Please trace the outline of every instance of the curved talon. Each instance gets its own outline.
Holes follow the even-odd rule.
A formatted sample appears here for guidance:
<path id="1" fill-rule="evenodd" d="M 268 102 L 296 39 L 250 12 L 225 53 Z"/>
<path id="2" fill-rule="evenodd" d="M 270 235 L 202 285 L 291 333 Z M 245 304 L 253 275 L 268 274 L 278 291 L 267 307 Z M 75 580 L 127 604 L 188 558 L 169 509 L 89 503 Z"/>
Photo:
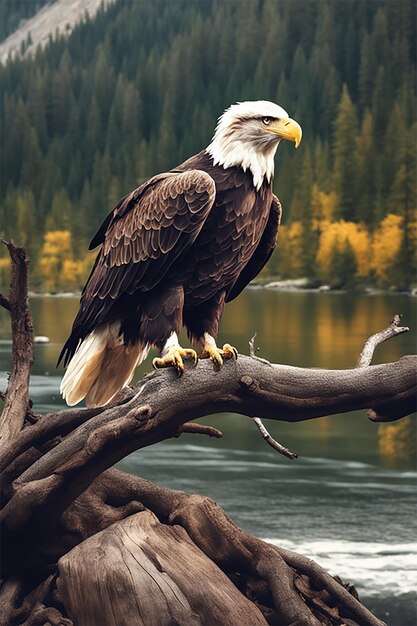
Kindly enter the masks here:
<path id="1" fill-rule="evenodd" d="M 236 348 L 227 343 L 223 345 L 223 349 L 222 350 L 224 358 L 234 358 L 236 361 L 238 357 L 238 352 Z"/>
<path id="2" fill-rule="evenodd" d="M 210 358 L 217 367 L 221 368 L 223 364 L 223 360 L 232 358 L 237 359 L 238 353 L 234 347 L 229 344 L 224 344 L 223 349 L 221 349 L 214 345 L 210 344 L 206 344 L 203 350 L 198 358 L 201 359 Z"/>
<path id="3" fill-rule="evenodd" d="M 197 365 L 198 361 L 198 356 L 196 351 L 192 349 L 185 349 L 181 352 L 185 352 L 184 358 L 191 358 L 193 359 L 194 367 Z"/>
<path id="4" fill-rule="evenodd" d="M 201 359 L 209 358 L 219 369 L 223 364 L 223 360 L 221 355 L 222 351 L 216 347 L 209 345 L 211 346 L 206 346 L 199 356 L 198 358 Z"/>
<path id="5" fill-rule="evenodd" d="M 174 367 L 176 370 L 179 377 L 184 373 L 184 366 L 183 359 L 192 358 L 194 362 L 194 367 L 197 363 L 197 353 L 192 349 L 184 349 L 179 346 L 175 346 L 170 348 L 165 356 L 161 358 L 155 357 L 152 362 L 152 366 L 156 369 L 168 367 Z"/>

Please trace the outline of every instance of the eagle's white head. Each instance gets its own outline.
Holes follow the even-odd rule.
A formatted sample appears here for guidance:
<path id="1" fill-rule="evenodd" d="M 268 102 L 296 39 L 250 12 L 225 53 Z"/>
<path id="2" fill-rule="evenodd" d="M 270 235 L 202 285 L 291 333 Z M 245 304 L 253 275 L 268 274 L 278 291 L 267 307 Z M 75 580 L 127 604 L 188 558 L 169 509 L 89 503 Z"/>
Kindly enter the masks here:
<path id="1" fill-rule="evenodd" d="M 211 155 L 216 165 L 220 165 L 226 168 L 238 166 L 245 171 L 249 169 L 253 176 L 254 187 L 260 189 L 265 177 L 269 183 L 274 173 L 274 156 L 281 139 L 285 139 L 295 142 L 295 148 L 299 146 L 302 136 L 302 130 L 298 123 L 289 117 L 287 112 L 277 104 L 267 101 L 247 101 L 231 105 L 221 116 L 218 121 L 213 139 L 205 151 Z"/>

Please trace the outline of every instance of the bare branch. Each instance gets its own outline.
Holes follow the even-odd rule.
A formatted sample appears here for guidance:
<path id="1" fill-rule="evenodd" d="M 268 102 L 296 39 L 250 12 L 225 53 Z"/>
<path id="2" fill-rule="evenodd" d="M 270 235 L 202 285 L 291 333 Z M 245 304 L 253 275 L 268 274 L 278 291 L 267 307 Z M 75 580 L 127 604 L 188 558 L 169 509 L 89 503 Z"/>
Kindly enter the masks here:
<path id="1" fill-rule="evenodd" d="M 9 300 L 0 292 L 0 306 L 4 308 L 10 312 L 11 310 L 11 308 Z"/>
<path id="2" fill-rule="evenodd" d="M 65 410 L 55 414 L 50 414 L 43 416 L 32 426 L 24 429 L 18 437 L 4 443 L 0 449 L 0 473 L 17 457 L 33 446 L 39 446 L 59 435 L 64 436 L 75 429 L 81 424 L 87 421 L 93 417 L 103 412 L 104 408 L 96 408 L 92 409 L 73 409 Z"/>
<path id="3" fill-rule="evenodd" d="M 255 359 L 240 354 L 238 361 L 230 360 L 217 372 L 208 361 L 201 361 L 196 369 L 187 368 L 183 376 L 178 380 L 170 370 L 159 370 L 146 377 L 146 387 L 140 381 L 135 389 L 143 389 L 123 405 L 107 407 L 67 435 L 58 446 L 49 451 L 20 477 L 19 483 L 46 477 L 84 447 L 90 434 L 105 425 L 125 416 L 127 412 L 145 405 L 150 406 L 150 417 L 136 438 L 122 437 L 107 459 L 108 467 L 133 451 L 171 437 L 177 436 L 180 426 L 190 420 L 211 414 L 230 411 L 246 415 L 260 415 L 264 418 L 295 422 L 343 412 L 372 408 L 385 419 L 394 420 L 413 412 L 417 385 L 415 373 L 417 357 L 408 356 L 392 363 L 348 370 L 330 370 L 308 369 L 279 365 L 266 365 Z M 42 421 L 31 428 L 41 428 Z"/>
<path id="4" fill-rule="evenodd" d="M 28 394 L 30 371 L 33 360 L 33 325 L 28 303 L 28 259 L 24 249 L 17 247 L 11 242 L 3 242 L 7 247 L 12 261 L 11 270 L 11 280 L 9 296 L 7 300 L 11 316 L 12 334 L 12 369 L 9 379 L 3 411 L 0 420 L 0 435 L 2 443 L 14 437 L 22 429 L 28 406 Z"/>
<path id="5" fill-rule="evenodd" d="M 410 330 L 408 327 L 400 327 L 399 325 L 401 318 L 400 314 L 396 314 L 388 327 L 381 331 L 371 336 L 365 343 L 358 361 L 357 367 L 364 367 L 369 366 L 372 360 L 374 351 L 378 345 L 391 338 L 397 336 Z"/>
<path id="6" fill-rule="evenodd" d="M 184 424 L 179 428 L 179 434 L 187 433 L 194 434 L 199 434 L 206 435 L 210 437 L 221 438 L 223 437 L 223 433 L 221 431 L 214 427 L 202 424 L 192 422 L 188 422 Z"/>
<path id="7" fill-rule="evenodd" d="M 298 458 L 298 454 L 290 451 L 290 450 L 283 446 L 271 436 L 269 432 L 263 424 L 259 417 L 252 417 L 252 419 L 258 428 L 262 436 L 269 445 L 274 449 L 284 456 L 290 459 L 294 459 Z"/>
<path id="8" fill-rule="evenodd" d="M 255 349 L 255 341 L 257 334 L 257 332 L 255 332 L 251 339 L 249 341 L 249 354 L 251 357 L 255 357 L 257 349 Z"/>
<path id="9" fill-rule="evenodd" d="M 388 327 L 378 333 L 371 336 L 365 343 L 361 354 L 358 361 L 357 368 L 363 368 L 369 366 L 372 360 L 374 351 L 378 345 L 389 339 L 398 335 L 409 331 L 409 327 L 400 327 L 399 325 L 402 315 L 396 314 Z M 384 409 L 374 408 L 368 410 L 367 415 L 370 420 L 376 422 L 382 422 L 391 421 L 399 418 L 395 417 L 395 413 L 388 404 Z M 414 406 L 407 410 L 411 413 L 416 410 L 416 400 L 414 400 Z M 397 407 L 401 404 L 401 399 L 398 399 L 396 403 Z M 403 402 L 407 403 L 408 401 L 404 399 Z"/>
<path id="10" fill-rule="evenodd" d="M 98 475 L 132 452 L 168 438 L 177 436 L 181 426 L 191 420 L 212 413 L 231 411 L 252 416 L 256 411 L 267 418 L 289 421 L 299 421 L 371 406 L 378 396 L 379 407 L 374 407 L 379 416 L 389 409 L 388 419 L 396 419 L 408 413 L 416 390 L 415 372 L 417 357 L 404 357 L 395 363 L 341 371 L 315 370 L 263 364 L 259 360 L 241 355 L 238 361 L 227 361 L 219 372 L 208 362 L 201 362 L 198 368 L 188 368 L 180 380 L 171 371 L 160 370 L 146 377 L 146 386 L 140 381 L 125 404 L 107 408 L 84 422 L 40 457 L 25 457 L 25 471 L 13 482 L 15 494 L 4 508 L 2 516 L 4 528 L 16 534 L 36 502 L 42 509 L 38 515 L 38 532 L 43 533 L 50 518 L 58 518 L 69 505 L 84 492 Z M 44 417 L 39 424 L 28 428 L 41 428 Z"/>
<path id="11" fill-rule="evenodd" d="M 256 359 L 265 364 L 270 365 L 270 362 L 266 359 L 265 359 L 258 357 L 256 353 L 259 352 L 260 348 L 259 347 L 255 348 L 255 341 L 257 334 L 257 332 L 255 332 L 251 339 L 249 341 L 249 354 L 251 357 Z"/>
<path id="12" fill-rule="evenodd" d="M 299 458 L 297 454 L 292 452 L 283 446 L 271 436 L 269 432 L 264 425 L 259 417 L 252 417 L 255 424 L 258 428 L 265 441 L 273 448 L 281 454 L 291 459 Z M 251 357 L 256 358 L 256 353 L 260 348 L 255 349 L 255 340 L 257 333 L 255 332 L 249 342 L 249 351 Z"/>

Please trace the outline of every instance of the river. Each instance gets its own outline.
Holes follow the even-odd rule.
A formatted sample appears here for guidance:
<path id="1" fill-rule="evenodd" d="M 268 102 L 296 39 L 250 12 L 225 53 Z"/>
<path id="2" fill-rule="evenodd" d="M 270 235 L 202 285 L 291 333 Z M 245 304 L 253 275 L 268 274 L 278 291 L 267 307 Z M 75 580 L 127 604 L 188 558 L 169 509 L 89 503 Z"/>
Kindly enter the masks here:
<path id="1" fill-rule="evenodd" d="M 172 488 L 209 495 L 217 500 L 238 524 L 257 536 L 312 557 L 333 573 L 354 584 L 366 605 L 391 626 L 412 626 L 416 624 L 417 517 L 415 439 L 415 423 L 409 419 L 385 426 L 370 423 L 363 411 L 293 424 L 282 422 L 265 422 L 271 434 L 299 455 L 298 460 L 291 461 L 276 454 L 265 444 L 250 419 L 228 414 L 207 418 L 203 421 L 218 427 L 225 433 L 222 440 L 214 440 L 188 435 L 134 453 L 120 463 L 119 467 Z M 227 306 L 222 320 L 220 342 L 230 342 L 243 353 L 248 353 L 248 342 L 256 330 L 260 356 L 275 362 L 306 367 L 347 368 L 355 366 L 365 338 L 385 327 L 396 313 L 403 313 L 403 324 L 412 327 L 411 332 L 386 342 L 377 349 L 374 362 L 386 362 L 416 351 L 417 300 L 406 295 L 297 292 L 284 292 L 260 288 L 249 288 L 235 301 Z M 31 302 L 36 334 L 49 336 L 50 343 L 36 346 L 36 358 L 33 369 L 31 396 L 38 411 L 46 412 L 64 406 L 58 392 L 62 370 L 55 370 L 56 358 L 69 330 L 79 302 L 75 297 L 32 297 Z M 0 311 L 1 389 L 4 385 L 10 361 L 10 332 L 6 312 Z M 149 358 L 140 368 L 138 375 L 151 367 Z"/>

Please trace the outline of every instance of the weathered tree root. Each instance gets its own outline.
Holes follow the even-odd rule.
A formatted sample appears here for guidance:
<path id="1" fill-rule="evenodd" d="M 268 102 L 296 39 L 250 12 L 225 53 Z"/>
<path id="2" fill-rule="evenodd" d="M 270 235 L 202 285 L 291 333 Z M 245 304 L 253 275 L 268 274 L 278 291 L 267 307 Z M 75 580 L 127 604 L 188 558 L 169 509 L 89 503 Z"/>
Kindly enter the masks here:
<path id="1" fill-rule="evenodd" d="M 64 609 L 61 605 L 56 607 L 56 600 L 52 597 L 55 588 L 56 576 L 50 575 L 39 584 L 34 580 L 10 578 L 0 584 L 0 603 L 1 607 L 0 620 L 0 626 L 12 626 L 16 625 L 23 626 L 73 626 L 72 621 L 63 615 Z"/>
<path id="2" fill-rule="evenodd" d="M 131 613 L 138 601 L 141 607 L 134 624 L 147 626 L 150 612 L 161 611 L 160 626 L 173 623 L 218 626 L 253 626 L 269 624 L 303 626 L 333 625 L 347 623 L 358 626 L 383 626 L 380 622 L 338 581 L 309 559 L 258 540 L 239 528 L 211 498 L 174 491 L 116 470 L 107 470 L 68 509 L 62 518 L 62 533 L 69 532 L 77 546 L 59 560 L 58 592 L 54 594 L 59 608 L 53 607 L 60 614 L 63 605 L 77 624 L 92 626 L 118 626 L 123 623 L 116 616 Z M 39 608 L 39 588 L 26 598 L 25 611 L 35 597 Z M 163 606 L 170 593 L 182 598 L 179 606 L 170 602 Z M 132 574 L 133 563 L 139 558 L 141 567 Z M 254 605 L 245 604 L 242 594 Z M 21 606 L 15 617 L 24 613 Z M 200 599 L 203 587 L 205 602 Z M 43 588 L 52 581 L 50 576 Z M 165 590 L 161 597 L 158 588 Z M 224 575 L 234 584 L 229 585 Z"/>
<path id="3" fill-rule="evenodd" d="M 317 597 L 317 590 L 325 590 L 344 611 L 344 616 L 353 618 L 361 625 L 382 625 L 358 600 L 355 596 L 318 565 L 309 559 L 293 552 L 272 546 L 252 536 L 238 527 L 215 501 L 210 498 L 193 494 L 187 494 L 156 486 L 143 479 L 132 477 L 116 470 L 109 470 L 99 480 L 107 495 L 113 490 L 114 495 L 124 493 L 139 500 L 157 515 L 160 520 L 179 525 L 183 527 L 196 545 L 227 574 L 266 582 L 272 599 L 272 607 L 280 624 L 317 624 L 307 613 L 305 604 L 294 594 L 295 582 L 302 575 L 306 575 L 312 580 L 314 587 L 309 590 L 313 597 Z"/>

